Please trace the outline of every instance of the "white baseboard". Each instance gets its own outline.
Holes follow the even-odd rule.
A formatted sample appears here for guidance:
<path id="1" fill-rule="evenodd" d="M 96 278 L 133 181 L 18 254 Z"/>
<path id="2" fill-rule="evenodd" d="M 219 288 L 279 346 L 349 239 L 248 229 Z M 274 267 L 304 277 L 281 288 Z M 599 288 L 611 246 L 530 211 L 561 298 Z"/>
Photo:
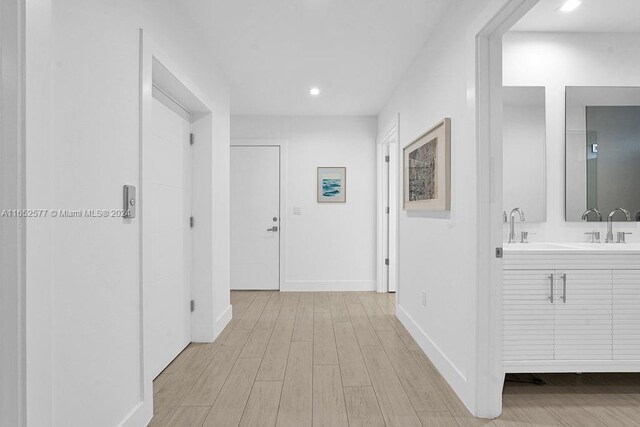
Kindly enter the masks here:
<path id="1" fill-rule="evenodd" d="M 212 341 L 215 340 L 232 319 L 232 307 L 230 304 L 217 319 L 214 328 L 214 337 Z"/>
<path id="2" fill-rule="evenodd" d="M 147 400 L 147 401 L 139 403 L 119 425 L 121 427 L 140 427 L 147 426 L 151 420 L 153 416 L 153 409 L 151 400 Z"/>
<path id="3" fill-rule="evenodd" d="M 428 335 L 414 320 L 403 307 L 397 304 L 396 311 L 396 315 L 400 321 L 405 327 L 421 348 L 452 388 L 471 413 L 475 415 L 473 408 L 475 407 L 474 394 L 474 390 L 470 390 L 470 385 L 466 377 L 432 340 Z"/>
<path id="4" fill-rule="evenodd" d="M 229 304 L 216 319 L 214 323 L 208 316 L 202 317 L 202 316 L 197 319 L 198 325 L 192 317 L 192 332 L 191 341 L 200 343 L 213 342 L 232 318 L 232 308 Z"/>
<path id="5" fill-rule="evenodd" d="M 303 292 L 312 291 L 316 292 L 329 291 L 376 291 L 376 280 L 355 280 L 353 281 L 289 281 L 284 283 L 280 291 L 285 292 Z"/>

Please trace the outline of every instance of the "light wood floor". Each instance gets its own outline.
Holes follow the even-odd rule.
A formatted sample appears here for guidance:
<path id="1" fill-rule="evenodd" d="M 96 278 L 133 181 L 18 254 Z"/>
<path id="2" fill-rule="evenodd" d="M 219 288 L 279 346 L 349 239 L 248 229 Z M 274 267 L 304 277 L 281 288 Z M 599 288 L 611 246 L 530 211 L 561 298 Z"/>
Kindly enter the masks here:
<path id="1" fill-rule="evenodd" d="M 154 381 L 154 417 L 150 425 L 191 426 L 391 426 L 550 426 L 554 425 L 593 426 L 640 425 L 640 374 L 551 375 L 542 377 L 548 383 L 542 386 L 510 381 L 505 384 L 504 414 L 494 421 L 474 419 L 394 315 L 395 298 L 393 294 L 361 293 L 283 293 L 263 292 L 231 292 L 234 319 L 213 344 L 190 344 Z"/>

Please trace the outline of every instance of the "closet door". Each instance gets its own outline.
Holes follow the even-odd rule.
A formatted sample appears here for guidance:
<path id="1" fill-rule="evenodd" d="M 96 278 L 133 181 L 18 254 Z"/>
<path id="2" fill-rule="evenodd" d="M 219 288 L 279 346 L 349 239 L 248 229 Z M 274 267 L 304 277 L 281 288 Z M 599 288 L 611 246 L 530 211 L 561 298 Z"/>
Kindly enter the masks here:
<path id="1" fill-rule="evenodd" d="M 612 360 L 612 270 L 577 270 L 556 273 L 555 332 L 555 360 Z"/>
<path id="2" fill-rule="evenodd" d="M 554 271 L 528 270 L 505 270 L 503 274 L 503 358 L 504 362 L 532 360 L 554 360 L 554 314 L 555 306 L 550 298 L 551 294 L 551 276 Z"/>
<path id="3" fill-rule="evenodd" d="M 619 270 L 613 272 L 613 360 L 640 360 L 640 270 Z"/>

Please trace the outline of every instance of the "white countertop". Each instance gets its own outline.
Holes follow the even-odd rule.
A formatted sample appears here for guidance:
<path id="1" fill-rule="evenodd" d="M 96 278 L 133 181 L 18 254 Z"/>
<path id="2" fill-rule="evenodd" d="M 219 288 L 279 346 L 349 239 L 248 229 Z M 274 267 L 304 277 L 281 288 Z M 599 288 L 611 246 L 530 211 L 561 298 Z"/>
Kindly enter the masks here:
<path id="1" fill-rule="evenodd" d="M 640 243 L 627 243 L 623 244 L 611 243 L 591 243 L 569 242 L 537 242 L 533 243 L 503 243 L 504 252 L 519 253 L 526 252 L 537 253 L 541 252 L 566 253 L 608 253 L 606 254 L 618 253 L 631 254 L 640 253 Z"/>

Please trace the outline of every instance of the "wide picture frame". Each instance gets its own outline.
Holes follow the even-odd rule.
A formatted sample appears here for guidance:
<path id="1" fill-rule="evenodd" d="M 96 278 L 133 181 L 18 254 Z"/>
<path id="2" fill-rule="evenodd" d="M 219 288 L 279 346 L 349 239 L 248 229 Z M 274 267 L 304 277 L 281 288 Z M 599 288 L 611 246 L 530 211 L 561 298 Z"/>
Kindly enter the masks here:
<path id="1" fill-rule="evenodd" d="M 317 167 L 317 203 L 346 203 L 346 167 Z"/>
<path id="2" fill-rule="evenodd" d="M 451 118 L 446 118 L 403 148 L 403 162 L 404 166 L 403 181 L 403 210 L 408 211 L 442 212 L 451 210 Z"/>

